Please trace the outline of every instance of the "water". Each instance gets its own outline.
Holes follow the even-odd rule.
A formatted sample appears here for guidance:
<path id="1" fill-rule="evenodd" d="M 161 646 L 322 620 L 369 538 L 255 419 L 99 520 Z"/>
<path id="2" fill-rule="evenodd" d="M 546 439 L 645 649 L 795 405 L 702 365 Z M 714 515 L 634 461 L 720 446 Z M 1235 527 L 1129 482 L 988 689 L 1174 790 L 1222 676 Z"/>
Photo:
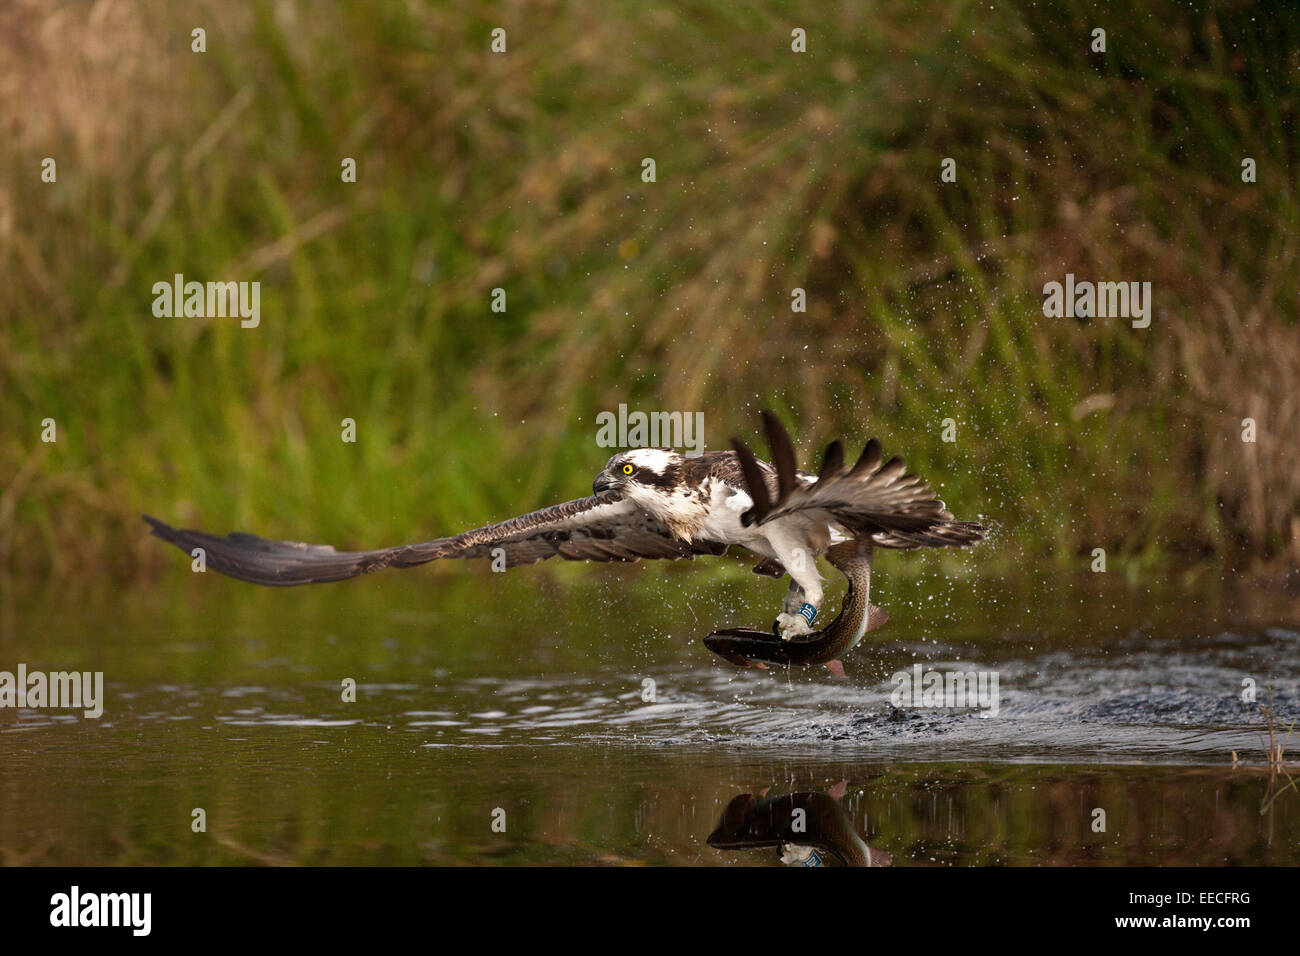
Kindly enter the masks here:
<path id="1" fill-rule="evenodd" d="M 846 660 L 847 680 L 820 669 L 802 672 L 739 670 L 710 655 L 699 640 L 709 629 L 768 620 L 783 587 L 713 566 L 669 570 L 566 567 L 555 575 L 524 568 L 499 577 L 461 566 L 305 589 L 269 590 L 177 569 L 121 592 L 7 597 L 0 615 L 0 670 L 103 670 L 106 712 L 97 721 L 69 711 L 0 709 L 0 861 L 11 864 L 364 864 L 579 863 L 779 865 L 779 841 L 745 850 L 708 845 L 729 803 L 745 792 L 825 810 L 827 829 L 839 822 L 892 864 L 1300 863 L 1300 795 L 1269 780 L 1260 706 L 1240 699 L 1246 678 L 1288 723 L 1300 712 L 1300 620 L 1294 596 L 1196 580 L 1141 586 L 1094 574 L 1080 580 L 948 578 L 924 563 L 914 577 L 881 576 L 874 596 L 894 617 Z M 928 668 L 997 671 L 1000 703 L 996 717 L 973 710 L 899 710 L 890 705 L 891 674 L 918 662 Z M 343 679 L 356 680 L 356 702 L 342 700 Z M 203 810 L 207 832 L 192 831 L 195 808 Z"/>

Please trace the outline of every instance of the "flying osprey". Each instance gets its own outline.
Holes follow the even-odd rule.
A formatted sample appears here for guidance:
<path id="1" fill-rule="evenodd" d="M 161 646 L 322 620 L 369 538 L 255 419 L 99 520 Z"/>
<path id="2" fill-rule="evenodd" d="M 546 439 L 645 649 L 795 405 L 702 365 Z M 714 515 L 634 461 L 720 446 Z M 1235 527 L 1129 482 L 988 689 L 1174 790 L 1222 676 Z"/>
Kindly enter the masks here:
<path id="1" fill-rule="evenodd" d="M 853 467 L 846 467 L 840 442 L 831 442 L 818 475 L 796 470 L 793 446 L 778 418 L 763 411 L 762 415 L 774 462 L 759 461 L 745 443 L 733 439 L 734 451 L 710 451 L 690 458 L 665 449 L 637 449 L 613 455 L 593 482 L 593 494 L 447 538 L 369 551 L 341 552 L 329 546 L 270 540 L 239 532 L 220 537 L 192 530 L 180 530 L 145 515 L 154 535 L 189 553 L 202 548 L 207 566 L 237 579 L 268 586 L 286 586 L 343 580 L 388 567 L 407 568 L 446 558 L 491 558 L 513 567 L 557 556 L 568 560 L 633 561 L 642 558 L 673 559 L 722 554 L 734 544 L 762 557 L 754 572 L 775 577 L 789 575 L 792 581 L 774 628 L 785 641 L 809 634 L 824 597 L 816 559 L 828 553 L 835 564 L 839 546 L 856 548 L 869 559 L 871 547 L 901 549 L 970 545 L 982 539 L 984 529 L 978 523 L 957 521 L 922 479 L 907 472 L 900 458 L 883 461 L 880 444 L 872 438 Z"/>

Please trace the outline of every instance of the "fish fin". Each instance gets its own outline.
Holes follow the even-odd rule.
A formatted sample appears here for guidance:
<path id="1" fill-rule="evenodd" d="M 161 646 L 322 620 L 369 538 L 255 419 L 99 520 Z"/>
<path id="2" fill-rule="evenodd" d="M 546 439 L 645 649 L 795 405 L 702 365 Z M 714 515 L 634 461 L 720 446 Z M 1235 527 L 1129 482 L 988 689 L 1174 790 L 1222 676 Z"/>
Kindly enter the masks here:
<path id="1" fill-rule="evenodd" d="M 868 609 L 868 616 L 866 632 L 870 632 L 882 628 L 889 618 L 888 612 L 884 609 L 873 604 L 869 604 Z"/>
<path id="2" fill-rule="evenodd" d="M 761 798 L 766 796 L 770 789 L 770 787 L 765 787 L 758 793 L 758 797 Z"/>
<path id="3" fill-rule="evenodd" d="M 827 791 L 827 795 L 837 801 L 841 800 L 846 795 L 848 787 L 848 780 L 842 780 Z"/>
<path id="4" fill-rule="evenodd" d="M 846 676 L 842 662 L 837 659 L 826 662 L 825 667 L 835 676 L 839 678 L 845 678 Z"/>
<path id="5" fill-rule="evenodd" d="M 752 659 L 749 663 L 750 667 L 751 665 L 760 669 L 769 669 L 767 664 L 759 661 L 752 661 Z"/>

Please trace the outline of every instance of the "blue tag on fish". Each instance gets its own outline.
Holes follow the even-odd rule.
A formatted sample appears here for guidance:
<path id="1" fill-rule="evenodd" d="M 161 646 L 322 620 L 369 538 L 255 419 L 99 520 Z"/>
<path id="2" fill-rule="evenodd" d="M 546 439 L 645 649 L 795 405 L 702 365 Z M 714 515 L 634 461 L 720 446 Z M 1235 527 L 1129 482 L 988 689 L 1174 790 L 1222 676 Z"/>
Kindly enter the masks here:
<path id="1" fill-rule="evenodd" d="M 805 602 L 801 606 L 798 613 L 811 625 L 817 615 L 818 611 L 815 607 L 810 604 Z"/>

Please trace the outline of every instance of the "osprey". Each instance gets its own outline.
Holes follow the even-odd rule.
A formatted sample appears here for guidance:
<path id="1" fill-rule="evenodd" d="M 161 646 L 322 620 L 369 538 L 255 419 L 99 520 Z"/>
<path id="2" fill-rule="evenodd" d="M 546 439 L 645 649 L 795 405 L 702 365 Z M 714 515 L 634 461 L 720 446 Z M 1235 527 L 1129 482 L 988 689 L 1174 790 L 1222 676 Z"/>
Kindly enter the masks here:
<path id="1" fill-rule="evenodd" d="M 829 553 L 832 564 L 848 548 L 869 560 L 872 547 L 899 549 L 970 545 L 982 539 L 984 529 L 977 523 L 956 520 L 922 479 L 908 472 L 899 458 L 884 462 L 879 442 L 872 438 L 854 465 L 846 466 L 840 442 L 830 443 L 818 474 L 797 470 L 791 439 L 776 416 L 766 410 L 762 414 L 773 462 L 759 461 L 743 441 L 733 440 L 733 451 L 710 451 L 689 458 L 670 450 L 643 448 L 615 454 L 593 481 L 593 494 L 451 537 L 377 550 L 346 552 L 328 546 L 266 539 L 239 532 L 220 537 L 192 530 L 178 530 L 146 514 L 154 535 L 190 553 L 202 548 L 207 566 L 237 579 L 268 586 L 286 586 L 343 580 L 388 567 L 407 568 L 446 558 L 491 558 L 511 568 L 553 557 L 593 561 L 633 561 L 643 558 L 677 559 L 722 554 L 733 544 L 761 556 L 755 573 L 792 579 L 773 631 L 787 642 L 807 635 L 825 597 L 816 559 Z"/>

